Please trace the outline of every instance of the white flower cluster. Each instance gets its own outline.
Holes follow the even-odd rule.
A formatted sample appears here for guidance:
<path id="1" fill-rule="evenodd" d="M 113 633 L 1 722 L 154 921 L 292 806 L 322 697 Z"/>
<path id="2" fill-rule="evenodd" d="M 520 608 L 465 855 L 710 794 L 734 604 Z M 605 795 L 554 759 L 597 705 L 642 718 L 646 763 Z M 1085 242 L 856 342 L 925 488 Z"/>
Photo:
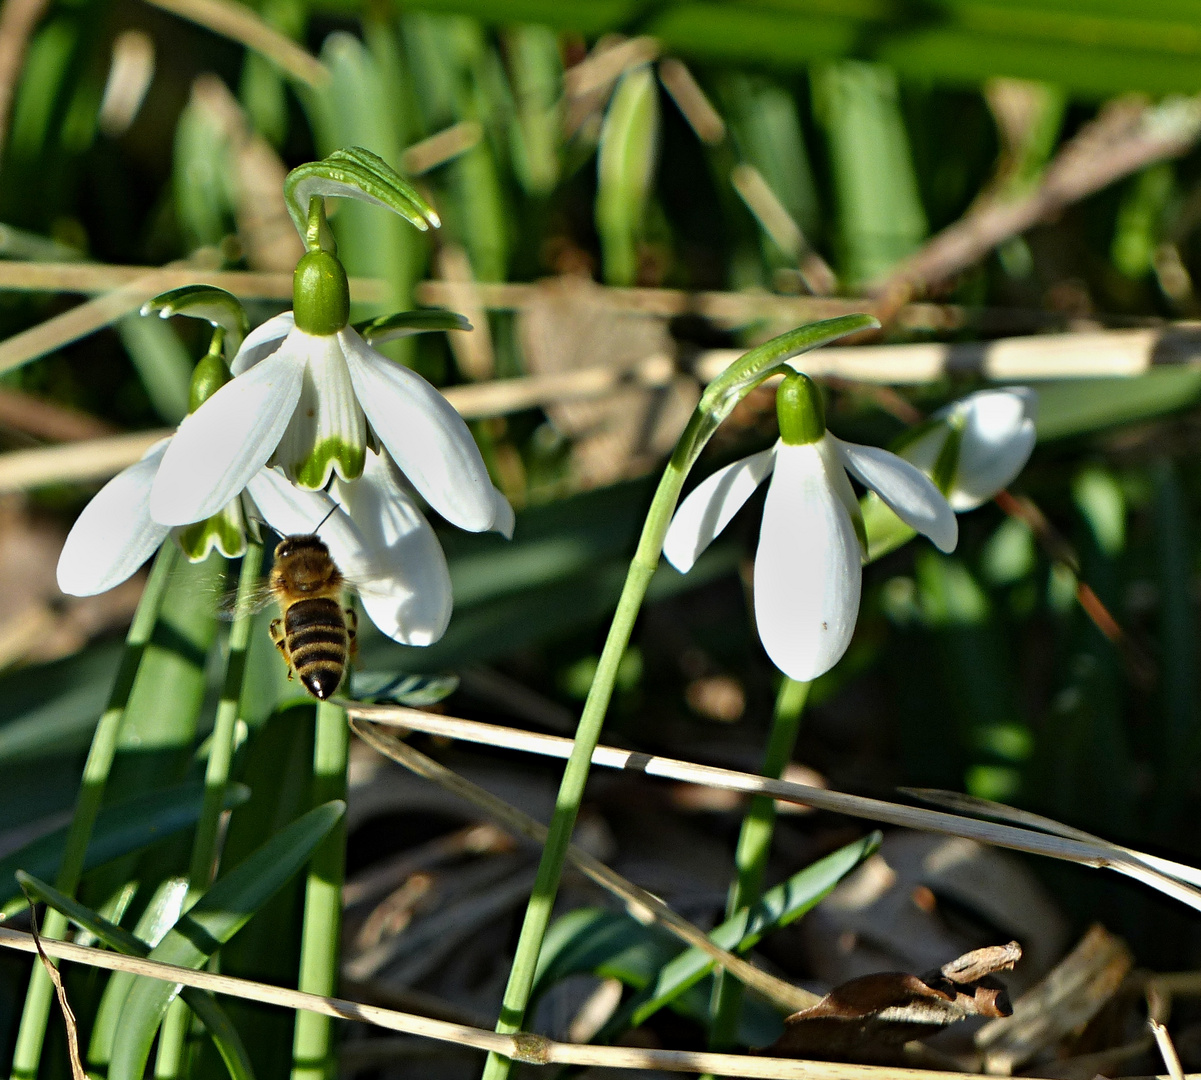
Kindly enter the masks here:
<path id="1" fill-rule="evenodd" d="M 185 418 L 173 436 L 151 448 L 143 459 L 112 479 L 84 509 L 68 537 L 58 565 L 58 582 L 65 594 L 90 595 L 110 589 L 134 573 L 171 533 L 206 522 L 200 557 L 215 545 L 232 557 L 244 547 L 243 520 L 256 517 L 281 534 L 317 532 L 348 579 L 357 582 L 365 612 L 386 635 L 404 644 L 427 645 L 440 638 L 448 623 L 452 605 L 449 574 L 439 542 L 409 489 L 450 522 L 469 531 L 495 530 L 510 537 L 514 520 L 510 504 L 492 485 L 478 449 L 464 421 L 440 393 L 416 373 L 381 356 L 349 325 L 325 335 L 298 329 L 290 311 L 267 322 L 248 336 L 230 365 L 234 377 Z"/>

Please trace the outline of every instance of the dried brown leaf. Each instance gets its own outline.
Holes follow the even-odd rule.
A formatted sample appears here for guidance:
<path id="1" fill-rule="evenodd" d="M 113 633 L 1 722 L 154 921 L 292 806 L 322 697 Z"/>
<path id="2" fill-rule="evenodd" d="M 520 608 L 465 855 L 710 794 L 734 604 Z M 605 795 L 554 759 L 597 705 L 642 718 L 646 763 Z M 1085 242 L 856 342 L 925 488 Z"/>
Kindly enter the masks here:
<path id="1" fill-rule="evenodd" d="M 901 1046 L 971 1016 L 1004 1017 L 1013 1012 L 1004 986 L 991 973 L 1011 968 L 1021 956 L 1021 948 L 1014 941 L 1007 945 L 975 950 L 921 977 L 889 971 L 860 977 L 839 985 L 814 1006 L 787 1017 L 785 1032 L 768 1052 L 776 1055 L 864 1063 L 903 1063 Z"/>

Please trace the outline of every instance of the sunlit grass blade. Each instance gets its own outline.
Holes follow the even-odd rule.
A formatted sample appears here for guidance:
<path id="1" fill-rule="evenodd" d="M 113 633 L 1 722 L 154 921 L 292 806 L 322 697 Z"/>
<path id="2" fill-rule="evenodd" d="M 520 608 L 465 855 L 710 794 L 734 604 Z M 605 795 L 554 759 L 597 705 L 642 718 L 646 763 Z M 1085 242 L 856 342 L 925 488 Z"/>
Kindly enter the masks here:
<path id="1" fill-rule="evenodd" d="M 710 939 L 724 948 L 742 952 L 754 946 L 765 934 L 794 922 L 814 907 L 852 870 L 877 849 L 882 838 L 880 832 L 874 832 L 811 865 L 768 891 L 751 908 L 741 908 L 711 932 Z M 713 970 L 713 960 L 693 947 L 680 954 L 660 971 L 652 987 L 635 999 L 628 1007 L 631 1026 L 639 1026 L 655 1012 Z"/>
<path id="2" fill-rule="evenodd" d="M 145 957 L 151 953 L 151 946 L 144 941 L 33 876 L 18 871 L 18 879 L 28 892 L 90 932 L 110 947 L 127 955 Z M 200 1019 L 212 1037 L 229 1069 L 233 1080 L 254 1080 L 254 1073 L 240 1036 L 212 994 L 185 986 L 179 995 Z"/>
<path id="3" fill-rule="evenodd" d="M 334 802 L 321 805 L 291 824 L 212 886 L 152 950 L 149 958 L 184 967 L 199 968 L 225 942 L 237 932 L 263 904 L 297 872 L 343 815 L 344 803 Z M 179 986 L 145 979 L 134 986 L 123 1007 L 109 1073 L 112 1080 L 138 1080 L 142 1076 L 154 1036 Z"/>

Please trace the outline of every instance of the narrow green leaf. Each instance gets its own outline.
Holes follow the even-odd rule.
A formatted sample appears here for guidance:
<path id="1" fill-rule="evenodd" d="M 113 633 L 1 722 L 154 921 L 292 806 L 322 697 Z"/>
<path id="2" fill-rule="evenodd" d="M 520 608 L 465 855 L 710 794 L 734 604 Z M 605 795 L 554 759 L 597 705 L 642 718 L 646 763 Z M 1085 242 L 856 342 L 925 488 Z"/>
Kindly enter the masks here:
<path id="1" fill-rule="evenodd" d="M 659 120 L 656 80 L 652 69 L 645 65 L 623 75 L 613 95 L 603 123 L 598 154 L 598 181 L 595 214 L 597 228 L 601 238 L 605 281 L 613 286 L 634 284 L 637 266 L 636 242 L 640 235 L 654 172 Z"/>
<path id="2" fill-rule="evenodd" d="M 83 867 L 86 871 L 119 857 L 137 851 L 194 825 L 199 816 L 203 800 L 203 786 L 197 782 L 157 790 L 104 808 L 99 813 Z M 61 861 L 68 828 L 64 827 L 30 843 L 0 860 L 0 901 L 8 911 L 12 901 L 21 895 L 15 876 L 17 869 L 42 879 L 53 879 Z M 249 790 L 241 785 L 232 785 L 227 795 L 226 806 L 232 808 L 249 798 Z"/>
<path id="3" fill-rule="evenodd" d="M 464 315 L 441 309 L 418 309 L 370 319 L 354 324 L 355 330 L 371 344 L 376 345 L 403 337 L 426 332 L 455 330 L 470 331 L 474 327 Z"/>
<path id="4" fill-rule="evenodd" d="M 300 870 L 315 849 L 343 815 L 345 803 L 335 801 L 321 805 L 290 824 L 212 886 L 176 924 L 150 954 L 153 959 L 195 969 L 204 965 L 219 946 L 230 939 L 272 895 Z M 140 979 L 131 991 L 122 1010 L 109 1073 L 110 1080 L 141 1080 L 158 1025 L 181 987 L 157 980 Z"/>
<path id="5" fill-rule="evenodd" d="M 95 1012 L 86 1055 L 86 1066 L 93 1075 L 106 1076 L 124 1004 L 137 977 L 127 972 L 114 972 L 109 978 Z M 174 924 L 180 915 L 187 891 L 187 880 L 181 877 L 170 877 L 161 882 L 155 890 L 133 929 L 133 936 L 153 948 Z"/>
<path id="6" fill-rule="evenodd" d="M 816 862 L 764 894 L 761 900 L 751 909 L 744 908 L 709 933 L 710 940 L 728 950 L 743 952 L 752 947 L 768 932 L 787 925 L 804 915 L 833 890 L 842 878 L 878 849 L 882 838 L 878 831 L 867 836 Z M 689 948 L 661 969 L 652 987 L 639 996 L 645 999 L 634 1006 L 632 1024 L 637 1026 L 713 970 L 714 960 L 696 948 Z"/>
<path id="7" fill-rule="evenodd" d="M 34 896 L 65 915 L 81 927 L 89 931 L 115 951 L 131 956 L 148 957 L 152 949 L 149 944 L 47 884 L 19 870 L 17 880 Z M 228 1067 L 233 1080 L 254 1080 L 254 1072 L 239 1034 L 211 993 L 191 987 L 182 987 L 181 996 L 208 1030 Z"/>

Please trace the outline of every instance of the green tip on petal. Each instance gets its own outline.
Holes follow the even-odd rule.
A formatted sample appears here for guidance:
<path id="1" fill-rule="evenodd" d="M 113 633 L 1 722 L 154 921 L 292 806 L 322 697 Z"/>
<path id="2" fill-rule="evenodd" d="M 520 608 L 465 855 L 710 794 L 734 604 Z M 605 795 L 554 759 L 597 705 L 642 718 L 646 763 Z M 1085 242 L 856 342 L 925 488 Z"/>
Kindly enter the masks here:
<path id="1" fill-rule="evenodd" d="M 788 445 L 804 445 L 818 442 L 825 434 L 824 410 L 819 389 L 807 375 L 798 373 L 785 377 L 777 392 L 776 402 L 781 440 Z"/>
<path id="2" fill-rule="evenodd" d="M 194 563 L 205 560 L 214 548 L 227 558 L 237 558 L 245 553 L 247 544 L 243 518 L 239 503 L 235 500 L 220 512 L 204 520 L 176 530 L 176 539 L 187 558 Z"/>
<path id="3" fill-rule="evenodd" d="M 349 289 L 347 276 L 339 260 L 328 251 L 312 251 L 301 258 L 294 273 L 294 314 L 297 328 L 307 333 L 317 335 L 331 335 L 344 328 L 349 321 Z"/>
<path id="4" fill-rule="evenodd" d="M 315 446 L 310 454 L 302 460 L 291 464 L 288 475 L 299 487 L 314 490 L 322 489 L 327 485 L 333 472 L 336 471 L 341 479 L 351 481 L 361 476 L 365 465 L 365 446 L 350 444 L 337 437 L 324 440 Z"/>

